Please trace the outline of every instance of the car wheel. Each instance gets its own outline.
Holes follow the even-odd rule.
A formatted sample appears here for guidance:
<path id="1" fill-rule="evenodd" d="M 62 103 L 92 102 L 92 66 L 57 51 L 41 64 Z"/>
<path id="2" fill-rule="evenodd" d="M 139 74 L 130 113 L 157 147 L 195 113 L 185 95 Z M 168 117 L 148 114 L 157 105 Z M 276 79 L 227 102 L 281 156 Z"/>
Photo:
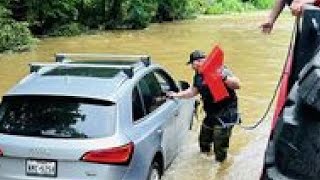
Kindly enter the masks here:
<path id="1" fill-rule="evenodd" d="M 149 169 L 149 171 L 148 180 L 160 180 L 161 178 L 160 166 L 159 166 L 158 162 L 154 161 L 151 165 Z"/>

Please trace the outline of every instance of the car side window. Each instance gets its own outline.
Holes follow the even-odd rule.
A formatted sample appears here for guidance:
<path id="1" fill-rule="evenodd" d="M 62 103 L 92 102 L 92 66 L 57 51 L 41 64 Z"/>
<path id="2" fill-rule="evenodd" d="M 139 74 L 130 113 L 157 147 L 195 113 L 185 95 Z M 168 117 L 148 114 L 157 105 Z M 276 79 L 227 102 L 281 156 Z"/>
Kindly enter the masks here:
<path id="1" fill-rule="evenodd" d="M 145 112 L 145 110 L 142 103 L 141 98 L 139 91 L 137 87 L 136 86 L 133 90 L 132 97 L 132 109 L 133 121 L 136 121 L 140 119 L 144 116 Z"/>
<path id="2" fill-rule="evenodd" d="M 162 93 L 165 93 L 169 91 L 173 91 L 177 92 L 178 91 L 178 87 L 176 85 L 173 79 L 165 72 L 161 70 L 157 70 L 156 72 L 155 70 L 155 75 L 160 85 Z"/>
<path id="3" fill-rule="evenodd" d="M 163 93 L 162 93 L 160 85 L 155 76 L 153 73 L 150 73 L 148 74 L 140 80 L 139 85 L 139 86 L 143 100 L 145 109 L 146 109 L 146 113 L 148 114 L 153 111 L 165 102 L 165 99 Z"/>

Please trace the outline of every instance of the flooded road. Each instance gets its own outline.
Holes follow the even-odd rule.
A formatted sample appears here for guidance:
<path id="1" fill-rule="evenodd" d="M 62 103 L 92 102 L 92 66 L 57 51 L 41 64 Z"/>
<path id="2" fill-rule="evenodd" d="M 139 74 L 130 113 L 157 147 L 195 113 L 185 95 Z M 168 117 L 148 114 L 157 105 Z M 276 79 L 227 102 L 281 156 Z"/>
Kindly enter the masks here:
<path id="1" fill-rule="evenodd" d="M 191 83 L 193 72 L 185 64 L 191 51 L 195 49 L 202 49 L 208 53 L 213 45 L 217 43 L 225 50 L 225 61 L 228 67 L 241 79 L 242 87 L 238 93 L 243 125 L 249 125 L 255 122 L 263 113 L 270 100 L 279 77 L 286 54 L 292 28 L 293 18 L 288 14 L 283 15 L 277 22 L 273 33 L 268 36 L 261 34 L 258 27 L 267 15 L 267 12 L 255 12 L 250 14 L 216 16 L 212 17 L 204 16 L 194 20 L 181 21 L 173 23 L 154 24 L 145 30 L 133 31 L 120 31 L 103 33 L 96 35 L 88 35 L 70 38 L 49 38 L 41 40 L 33 51 L 16 54 L 0 55 L 0 95 L 2 95 L 20 79 L 28 73 L 28 63 L 38 61 L 53 61 L 53 55 L 59 52 L 78 53 L 147 54 L 151 55 L 154 61 L 161 64 L 179 80 L 186 80 Z M 265 145 L 270 126 L 270 119 L 253 131 L 246 131 L 238 127 L 234 129 L 229 151 L 229 157 L 223 164 L 214 163 L 213 158 L 202 158 L 199 153 L 197 139 L 201 117 L 199 118 L 184 144 L 180 154 L 165 174 L 164 180 L 181 180 L 234 179 L 258 179 L 260 172 Z"/>

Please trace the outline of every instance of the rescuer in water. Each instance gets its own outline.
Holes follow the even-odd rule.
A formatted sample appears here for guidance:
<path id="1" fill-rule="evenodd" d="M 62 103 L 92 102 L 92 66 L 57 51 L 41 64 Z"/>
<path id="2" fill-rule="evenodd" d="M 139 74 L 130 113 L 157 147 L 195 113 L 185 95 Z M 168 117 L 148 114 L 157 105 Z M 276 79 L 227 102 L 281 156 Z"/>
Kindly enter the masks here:
<path id="1" fill-rule="evenodd" d="M 240 88 L 240 82 L 238 78 L 234 76 L 232 72 L 224 66 L 220 68 L 219 74 L 230 96 L 218 102 L 216 102 L 204 80 L 203 74 L 200 73 L 199 70 L 206 60 L 206 56 L 205 53 L 199 50 L 195 50 L 190 54 L 190 58 L 188 62 L 195 71 L 195 74 L 193 78 L 193 85 L 187 89 L 183 91 L 177 92 L 169 92 L 166 94 L 170 97 L 186 98 L 190 98 L 195 96 L 200 93 L 203 104 L 203 108 L 206 114 L 201 127 L 199 139 L 200 152 L 210 156 L 212 149 L 212 141 L 214 145 L 214 152 L 216 161 L 220 162 L 224 161 L 227 157 L 227 152 L 229 145 L 229 141 L 232 131 L 233 126 L 239 118 L 238 113 L 237 96 L 235 90 Z"/>

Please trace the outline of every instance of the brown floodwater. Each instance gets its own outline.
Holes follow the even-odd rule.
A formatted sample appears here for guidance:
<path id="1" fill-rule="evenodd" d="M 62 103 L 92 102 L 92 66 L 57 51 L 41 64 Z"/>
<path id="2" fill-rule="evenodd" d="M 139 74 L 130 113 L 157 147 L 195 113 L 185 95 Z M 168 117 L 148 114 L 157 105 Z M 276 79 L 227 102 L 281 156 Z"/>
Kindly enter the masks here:
<path id="1" fill-rule="evenodd" d="M 193 73 L 189 67 L 185 65 L 190 52 L 195 49 L 202 49 L 208 53 L 214 44 L 219 44 L 225 51 L 225 64 L 241 79 L 242 87 L 238 92 L 240 108 L 243 124 L 249 125 L 255 122 L 264 112 L 268 104 L 280 75 L 286 54 L 294 19 L 287 13 L 281 16 L 277 22 L 271 35 L 262 35 L 258 27 L 267 15 L 267 12 L 255 12 L 250 13 L 216 16 L 202 16 L 194 20 L 181 21 L 172 23 L 152 24 L 149 28 L 142 30 L 118 31 L 73 37 L 49 38 L 41 39 L 33 51 L 14 54 L 0 55 L 0 92 L 1 96 L 24 76 L 29 72 L 28 63 L 53 61 L 53 55 L 58 52 L 79 53 L 104 53 L 127 54 L 150 54 L 154 61 L 162 65 L 178 80 L 186 80 L 191 83 Z M 195 124 L 193 129 L 185 141 L 180 153 L 164 176 L 164 180 L 181 180 L 234 179 L 238 180 L 259 179 L 263 155 L 270 127 L 270 117 L 255 130 L 245 131 L 238 126 L 234 128 L 230 146 L 228 159 L 222 164 L 215 163 L 212 157 L 204 158 L 200 155 L 197 143 L 197 139 L 201 117 Z"/>

